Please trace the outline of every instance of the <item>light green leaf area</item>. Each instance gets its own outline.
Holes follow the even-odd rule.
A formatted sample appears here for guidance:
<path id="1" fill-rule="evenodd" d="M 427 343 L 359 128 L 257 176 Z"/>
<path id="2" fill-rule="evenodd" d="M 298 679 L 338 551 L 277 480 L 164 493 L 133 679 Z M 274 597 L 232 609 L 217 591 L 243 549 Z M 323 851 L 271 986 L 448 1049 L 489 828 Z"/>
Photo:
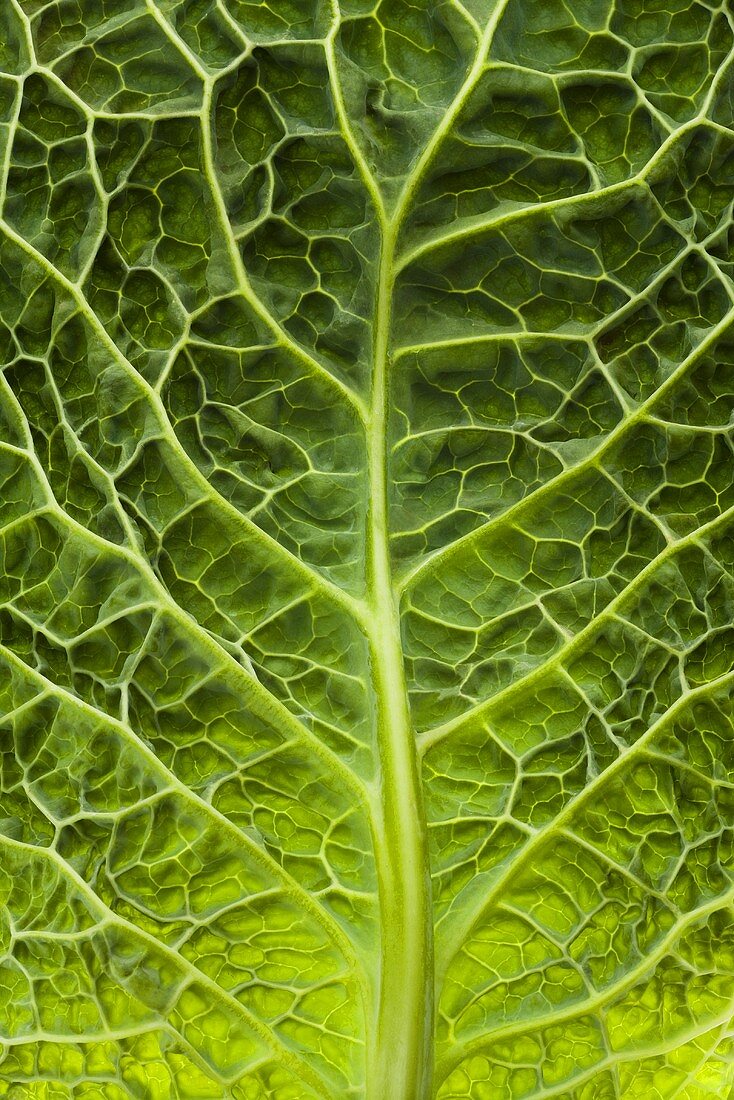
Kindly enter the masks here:
<path id="1" fill-rule="evenodd" d="M 0 29 L 0 1098 L 30 1100 L 725 1100 L 734 1095 L 734 241 L 734 7 L 726 0 L 2 0 Z"/>

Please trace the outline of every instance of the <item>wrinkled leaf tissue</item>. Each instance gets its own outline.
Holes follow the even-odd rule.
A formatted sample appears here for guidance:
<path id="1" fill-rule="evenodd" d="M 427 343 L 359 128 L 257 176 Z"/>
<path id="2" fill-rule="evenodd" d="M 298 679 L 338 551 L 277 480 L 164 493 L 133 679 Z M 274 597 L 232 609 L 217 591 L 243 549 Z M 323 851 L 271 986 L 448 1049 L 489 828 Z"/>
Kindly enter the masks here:
<path id="1" fill-rule="evenodd" d="M 734 1089 L 734 461 L 734 8 L 729 0 L 3 0 L 0 10 L 0 1098 L 30 1100 L 728 1100 Z"/>

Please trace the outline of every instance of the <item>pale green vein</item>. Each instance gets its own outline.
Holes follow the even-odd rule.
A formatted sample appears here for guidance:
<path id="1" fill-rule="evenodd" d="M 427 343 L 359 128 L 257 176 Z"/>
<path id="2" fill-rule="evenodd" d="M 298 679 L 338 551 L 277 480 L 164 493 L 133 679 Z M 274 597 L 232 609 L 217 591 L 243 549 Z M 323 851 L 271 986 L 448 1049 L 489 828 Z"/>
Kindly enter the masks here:
<path id="1" fill-rule="evenodd" d="M 602 468 L 599 461 L 635 426 L 645 422 L 647 415 L 675 386 L 730 327 L 734 318 L 734 306 L 724 316 L 664 380 L 654 392 L 620 420 L 619 424 L 602 438 L 600 445 L 575 464 L 570 466 L 499 514 L 448 545 L 427 556 L 401 578 L 400 586 L 403 593 L 407 593 L 426 573 L 434 571 L 439 563 L 444 564 L 460 553 L 482 541 L 492 530 L 509 524 L 529 510 L 546 494 L 567 485 L 584 472 Z"/>
<path id="2" fill-rule="evenodd" d="M 397 269 L 400 273 L 425 254 L 483 233 L 495 230 L 518 221 L 591 204 L 592 209 L 610 199 L 637 188 L 647 188 L 652 177 L 678 142 L 708 123 L 707 114 L 718 83 L 715 79 L 699 113 L 670 134 L 661 144 L 645 165 L 628 179 L 580 194 L 565 196 L 558 199 L 537 202 L 488 217 L 473 218 L 453 230 L 433 234 L 430 239 L 402 255 L 397 262 Z M 734 57 L 732 49 L 718 72 L 718 78 L 722 79 Z"/>
<path id="3" fill-rule="evenodd" d="M 318 757 L 332 775 L 349 789 L 364 812 L 368 813 L 365 790 L 356 776 L 333 751 L 326 745 L 280 701 L 262 686 L 255 676 L 238 662 L 231 653 L 174 600 L 139 549 L 135 533 L 126 521 L 129 548 L 112 542 L 77 521 L 60 506 L 53 493 L 45 472 L 36 455 L 30 448 L 31 441 L 28 433 L 29 451 L 17 451 L 29 461 L 46 493 L 49 511 L 83 542 L 91 544 L 104 553 L 126 563 L 143 576 L 156 595 L 158 603 L 196 644 L 213 657 L 215 667 L 221 667 L 225 678 L 233 681 L 255 714 L 278 730 L 289 733 Z M 19 517 L 15 524 L 26 523 L 33 515 Z M 18 415 L 23 415 L 13 394 L 12 399 Z M 1 532 L 6 533 L 10 526 L 4 525 Z"/>
<path id="4" fill-rule="evenodd" d="M 310 568 L 260 528 L 249 520 L 233 505 L 213 489 L 210 482 L 185 452 L 171 425 L 160 396 L 133 367 L 106 331 L 79 288 L 50 263 L 43 254 L 12 228 L 4 219 L 0 219 L 0 228 L 13 242 L 36 262 L 71 297 L 84 320 L 90 325 L 103 345 L 140 392 L 153 414 L 160 431 L 160 436 L 169 446 L 180 468 L 182 482 L 193 486 L 201 493 L 201 499 L 210 501 L 220 512 L 234 520 L 246 533 L 248 539 L 266 550 L 278 562 L 284 563 L 291 572 L 307 582 L 309 587 L 320 589 L 329 600 L 341 607 L 359 621 L 363 610 L 362 603 L 331 582 L 322 574 Z"/>
<path id="5" fill-rule="evenodd" d="M 364 983 L 363 971 L 350 941 L 335 919 L 271 856 L 261 844 L 229 820 L 226 816 L 184 784 L 176 774 L 163 763 L 138 734 L 129 726 L 48 679 L 44 674 L 33 669 L 4 644 L 0 642 L 0 652 L 7 663 L 38 688 L 39 694 L 56 697 L 73 710 L 102 726 L 111 729 L 125 742 L 130 745 L 160 782 L 161 786 L 157 794 L 173 791 L 199 814 L 203 814 L 218 834 L 229 838 L 235 850 L 246 852 L 249 859 L 260 868 L 263 873 L 279 883 L 283 893 L 313 918 L 337 947 L 358 978 Z"/>
<path id="6" fill-rule="evenodd" d="M 698 1025 L 679 1031 L 673 1036 L 656 1044 L 641 1044 L 626 1051 L 621 1051 L 615 1054 L 608 1054 L 584 1072 L 568 1077 L 556 1087 L 544 1088 L 533 1093 L 532 1100 L 549 1100 L 554 1097 L 560 1100 L 569 1100 L 569 1089 L 592 1082 L 605 1069 L 657 1058 L 680 1051 L 685 1044 L 697 1041 L 715 1031 L 718 1040 L 722 1031 L 731 1025 L 734 1008 L 734 997 L 726 1008 L 714 1018 L 705 1020 Z M 491 1040 L 487 1038 L 464 1050 L 464 1058 L 458 1063 L 451 1059 L 443 1060 L 440 1065 L 441 1078 L 445 1081 L 455 1069 L 473 1057 L 491 1053 Z M 664 1098 L 674 1100 L 675 1095 L 680 1095 L 680 1089 Z M 707 1055 L 703 1053 L 698 1068 L 703 1064 Z M 729 1094 L 723 1100 L 731 1100 Z M 525 1032 L 529 1030 L 526 1025 Z"/>
<path id="7" fill-rule="evenodd" d="M 219 226 L 222 230 L 239 291 L 259 318 L 272 332 L 279 346 L 288 351 L 312 373 L 328 382 L 355 410 L 362 421 L 366 419 L 366 408 L 362 398 L 294 340 L 254 292 L 234 236 L 216 171 L 211 122 L 215 84 L 243 59 L 246 54 L 213 75 L 203 66 L 153 0 L 145 0 L 147 9 L 173 46 L 201 80 L 203 86 L 201 119 L 202 147 L 204 173 L 218 217 Z"/>
<path id="8" fill-rule="evenodd" d="M 273 334 L 278 344 L 287 351 L 311 373 L 325 381 L 352 407 L 361 423 L 366 423 L 367 411 L 363 398 L 331 372 L 292 338 L 255 293 L 249 278 L 227 214 L 224 199 L 215 169 L 211 122 L 213 107 L 213 82 L 209 81 L 205 86 L 204 101 L 201 119 L 202 145 L 204 172 L 217 211 L 220 224 L 237 281 L 237 287 L 254 312 Z"/>
<path id="9" fill-rule="evenodd" d="M 465 336 L 447 337 L 442 339 L 400 346 L 395 349 L 393 356 L 395 362 L 408 355 L 417 355 L 424 351 L 429 353 L 459 347 L 468 347 L 476 345 L 499 343 L 504 344 L 530 342 L 540 345 L 547 341 L 552 342 L 556 341 L 567 345 L 572 342 L 590 343 L 589 335 L 552 331 L 548 332 L 525 330 L 503 332 L 486 332 Z"/>
<path id="10" fill-rule="evenodd" d="M 579 809 L 592 800 L 600 798 L 600 791 L 642 753 L 652 740 L 683 712 L 698 700 L 709 698 L 716 690 L 734 685 L 734 670 L 680 695 L 626 751 L 621 752 L 614 761 L 565 804 L 556 816 L 552 825 L 539 830 L 520 850 L 515 858 L 509 860 L 504 871 L 485 892 L 479 904 L 463 913 L 455 913 L 450 920 L 450 931 L 441 945 L 441 952 L 437 964 L 437 980 L 441 985 L 454 958 L 474 929 L 479 928 L 495 900 L 501 897 L 502 892 L 544 845 L 551 843 L 560 826 L 572 822 Z"/>
<path id="11" fill-rule="evenodd" d="M 666 562 L 671 561 L 686 548 L 700 544 L 702 540 L 726 526 L 734 516 L 734 504 L 713 519 L 669 543 L 637 573 L 633 579 L 592 619 L 548 658 L 492 696 L 444 723 L 427 731 L 419 737 L 420 750 L 425 753 L 449 736 L 454 735 L 486 717 L 512 699 L 523 696 L 545 679 L 548 673 L 559 669 L 598 635 L 607 623 L 619 617 L 627 604 L 631 604 L 635 597 Z"/>
<path id="12" fill-rule="evenodd" d="M 41 849 L 0 834 L 0 847 L 4 846 L 27 853 L 29 857 L 53 863 L 62 878 L 71 883 L 101 923 L 121 927 L 135 940 L 153 949 L 154 954 L 169 961 L 179 973 L 186 975 L 207 989 L 215 1003 L 219 1004 L 225 1013 L 239 1018 L 272 1051 L 273 1055 L 326 1100 L 333 1100 L 322 1079 L 304 1059 L 296 1054 L 276 1037 L 273 1031 L 266 1026 L 233 996 L 222 989 L 202 971 L 150 934 L 144 931 L 106 906 L 85 881 L 54 849 Z"/>
<path id="13" fill-rule="evenodd" d="M 398 198 L 393 218 L 394 226 L 399 227 L 436 153 L 450 133 L 454 124 L 484 72 L 497 28 L 511 0 L 496 0 L 477 50 L 475 58 L 458 93 L 425 147 L 415 166 L 407 178 Z"/>
<path id="14" fill-rule="evenodd" d="M 368 447 L 370 501 L 367 528 L 367 582 L 369 613 L 367 628 L 371 646 L 381 771 L 382 807 L 377 832 L 382 931 L 380 992 L 376 1020 L 372 1075 L 366 1089 L 371 1100 L 422 1100 L 432 1092 L 431 1039 L 433 1012 L 431 897 L 425 818 L 418 763 L 409 711 L 401 639 L 399 606 L 389 549 L 389 507 L 388 462 L 391 401 L 390 346 L 397 235 L 413 190 L 480 73 L 506 0 L 502 0 L 489 23 L 477 58 L 454 102 L 428 144 L 388 216 L 380 204 L 381 253 L 375 298 L 375 328 Z"/>
<path id="15" fill-rule="evenodd" d="M 639 960 L 634 966 L 621 971 L 612 981 L 586 998 L 580 998 L 562 1007 L 533 1015 L 531 1021 L 509 1022 L 462 1040 L 454 1035 L 455 1049 L 448 1056 L 448 1060 L 460 1062 L 467 1053 L 496 1040 L 501 1041 L 527 1032 L 529 1023 L 535 1029 L 558 1025 L 579 1016 L 595 1014 L 621 994 L 629 990 L 642 978 L 652 972 L 688 931 L 705 922 L 706 918 L 729 908 L 734 900 L 734 885 L 727 890 L 685 913 L 680 914 L 670 928 L 653 946 L 640 953 Z M 458 1016 L 457 1021 L 488 992 L 489 987 L 477 991 Z M 510 911 L 527 921 L 527 916 L 514 906 Z M 564 954 L 556 961 L 571 962 L 570 955 Z M 537 928 L 541 935 L 547 937 L 547 931 Z"/>
<path id="16" fill-rule="evenodd" d="M 327 63 L 336 113 L 345 142 L 374 206 L 377 221 L 383 232 L 386 222 L 386 211 L 382 195 L 374 173 L 367 160 L 356 138 L 346 109 L 336 53 L 336 42 L 342 26 L 338 0 L 330 0 L 333 17 L 332 28 L 325 44 Z"/>

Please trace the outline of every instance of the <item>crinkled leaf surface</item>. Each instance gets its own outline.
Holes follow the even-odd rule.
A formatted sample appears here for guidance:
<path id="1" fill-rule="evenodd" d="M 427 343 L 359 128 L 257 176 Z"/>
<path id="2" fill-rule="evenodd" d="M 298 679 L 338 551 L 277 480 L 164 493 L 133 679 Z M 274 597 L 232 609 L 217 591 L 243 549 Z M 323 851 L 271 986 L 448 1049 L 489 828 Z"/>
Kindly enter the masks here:
<path id="1" fill-rule="evenodd" d="M 2 201 L 0 228 L 0 449 L 2 566 L 0 580 L 0 1096 L 25 1100 L 540 1100 L 721 1100 L 734 1085 L 734 740 L 732 722 L 734 635 L 733 21 L 731 0 L 3 0 L 0 10 Z"/>

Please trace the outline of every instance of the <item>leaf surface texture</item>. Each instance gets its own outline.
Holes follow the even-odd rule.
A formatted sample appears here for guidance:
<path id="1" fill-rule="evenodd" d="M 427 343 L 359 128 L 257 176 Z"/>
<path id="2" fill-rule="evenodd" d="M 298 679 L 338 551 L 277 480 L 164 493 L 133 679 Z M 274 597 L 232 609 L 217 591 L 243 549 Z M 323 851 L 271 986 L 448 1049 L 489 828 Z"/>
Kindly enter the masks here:
<path id="1" fill-rule="evenodd" d="M 734 1086 L 734 742 L 732 726 L 734 576 L 732 183 L 734 179 L 734 13 L 729 2 L 667 0 L 4 0 L 0 21 L 0 1095 L 13 1100 L 725 1100 Z"/>

